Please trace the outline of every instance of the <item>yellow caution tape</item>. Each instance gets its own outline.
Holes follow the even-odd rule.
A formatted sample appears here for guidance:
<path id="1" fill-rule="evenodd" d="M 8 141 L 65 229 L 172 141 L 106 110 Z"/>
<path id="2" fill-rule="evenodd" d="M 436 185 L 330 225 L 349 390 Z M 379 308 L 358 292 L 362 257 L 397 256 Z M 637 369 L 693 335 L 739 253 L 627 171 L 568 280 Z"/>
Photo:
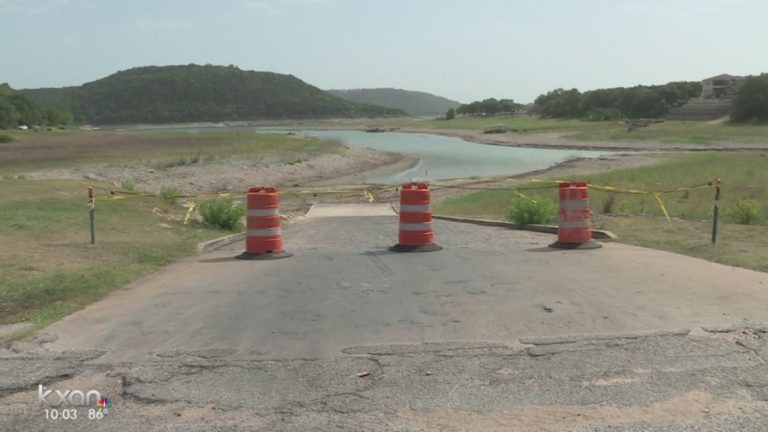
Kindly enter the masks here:
<path id="1" fill-rule="evenodd" d="M 516 195 L 534 202 L 537 201 L 521 192 L 527 190 L 558 188 L 560 184 L 573 182 L 567 180 L 526 178 L 510 176 L 501 176 L 497 177 L 480 177 L 449 179 L 431 183 L 434 188 L 458 188 L 471 190 L 500 189 L 462 186 L 463 185 L 493 182 L 506 182 L 538 184 L 542 186 L 523 187 L 516 186 L 509 189 Z M 369 204 L 375 201 L 374 191 L 381 191 L 389 189 L 397 190 L 400 185 L 370 184 L 351 187 L 331 188 L 319 188 L 285 189 L 279 192 L 284 195 L 332 195 L 357 194 L 361 192 Z M 605 192 L 653 196 L 667 221 L 671 221 L 668 211 L 662 199 L 662 195 L 670 193 L 692 191 L 715 187 L 719 184 L 716 180 L 692 186 L 653 191 L 619 187 L 607 185 L 587 184 L 589 188 Z M 183 223 L 187 224 L 196 208 L 195 200 L 213 197 L 226 197 L 235 194 L 246 196 L 247 192 L 223 192 L 219 193 L 194 195 L 181 195 L 173 198 L 186 198 L 191 200 Z M 100 199 L 111 200 L 120 200 L 151 197 L 162 197 L 158 194 L 133 192 L 94 187 L 98 189 L 108 191 L 108 195 L 103 195 Z"/>
<path id="2" fill-rule="evenodd" d="M 186 225 L 188 224 L 192 214 L 196 207 L 196 205 L 194 201 L 190 201 L 189 203 L 188 201 L 188 210 L 184 219 L 183 224 Z"/>
<path id="3" fill-rule="evenodd" d="M 534 199 L 529 197 L 521 192 L 520 191 L 519 189 L 512 189 L 512 192 L 517 195 L 534 203 L 534 205 L 538 201 Z"/>

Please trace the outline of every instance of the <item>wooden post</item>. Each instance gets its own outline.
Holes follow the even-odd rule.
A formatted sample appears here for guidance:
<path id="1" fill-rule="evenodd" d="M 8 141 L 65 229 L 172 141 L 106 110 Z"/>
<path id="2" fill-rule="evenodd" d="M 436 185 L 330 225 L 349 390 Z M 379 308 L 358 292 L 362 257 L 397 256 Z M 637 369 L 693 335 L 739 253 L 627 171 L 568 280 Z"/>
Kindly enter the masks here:
<path id="1" fill-rule="evenodd" d="M 715 186 L 715 197 L 714 206 L 713 219 L 712 234 L 711 241 L 713 245 L 716 243 L 719 212 L 719 208 L 721 191 L 721 181 L 719 178 L 710 183 L 710 184 Z"/>
<path id="2" fill-rule="evenodd" d="M 88 201 L 89 209 L 90 230 L 91 240 L 92 245 L 96 243 L 95 234 L 95 204 L 94 191 L 93 187 L 88 187 L 88 193 L 89 203 Z"/>

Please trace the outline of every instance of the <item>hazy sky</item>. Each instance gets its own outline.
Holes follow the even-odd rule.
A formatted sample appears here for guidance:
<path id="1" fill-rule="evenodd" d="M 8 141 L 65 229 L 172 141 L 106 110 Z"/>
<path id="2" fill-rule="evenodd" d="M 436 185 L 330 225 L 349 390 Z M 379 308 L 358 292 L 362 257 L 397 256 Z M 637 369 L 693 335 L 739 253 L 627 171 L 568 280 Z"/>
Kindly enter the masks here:
<path id="1" fill-rule="evenodd" d="M 77 85 L 135 66 L 197 63 L 234 64 L 241 68 L 291 74 L 322 89 L 388 87 L 425 91 L 465 102 L 490 97 L 509 98 L 528 103 L 539 94 L 558 87 L 587 89 L 642 84 L 658 84 L 678 80 L 697 80 L 721 73 L 754 74 L 768 71 L 768 0 L 498 0 L 105 0 L 0 0 L 0 82 L 8 82 L 13 88 L 26 88 Z"/>

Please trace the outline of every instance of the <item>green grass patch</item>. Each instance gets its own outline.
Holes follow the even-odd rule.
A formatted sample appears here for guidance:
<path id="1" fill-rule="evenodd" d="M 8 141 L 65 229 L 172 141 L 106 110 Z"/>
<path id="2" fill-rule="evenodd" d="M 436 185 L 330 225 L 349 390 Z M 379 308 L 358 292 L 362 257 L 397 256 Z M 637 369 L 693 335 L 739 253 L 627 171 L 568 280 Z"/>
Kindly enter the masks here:
<path id="1" fill-rule="evenodd" d="M 0 238 L 4 238 L 0 245 L 0 275 L 0 323 L 28 321 L 40 326 L 50 323 L 91 303 L 117 288 L 194 252 L 198 242 L 224 235 L 224 231 L 204 228 L 198 224 L 183 225 L 180 221 L 183 217 L 184 208 L 169 209 L 156 199 L 137 199 L 113 201 L 96 199 L 96 245 L 89 245 L 87 183 L 79 181 L 44 181 L 2 180 L 0 186 Z"/>
<path id="2" fill-rule="evenodd" d="M 768 229 L 763 225 L 742 226 L 735 223 L 741 221 L 733 216 L 738 208 L 748 201 L 750 214 L 766 214 L 768 208 L 768 166 L 768 152 L 705 152 L 668 155 L 660 164 L 585 176 L 579 179 L 595 184 L 631 189 L 656 191 L 700 184 L 716 178 L 722 178 L 721 212 L 723 225 L 719 241 L 730 246 L 717 245 L 714 249 L 709 244 L 714 196 L 712 188 L 690 191 L 682 191 L 663 195 L 663 202 L 674 222 L 669 223 L 662 217 L 663 213 L 653 197 L 590 190 L 590 203 L 598 226 L 617 232 L 623 242 L 657 248 L 699 257 L 723 263 L 761 270 L 766 270 L 765 265 L 739 251 L 767 250 L 763 245 L 768 241 Z M 435 204 L 435 212 L 439 214 L 498 219 L 505 219 L 511 202 L 516 196 L 509 188 L 471 193 L 444 199 Z M 607 210 L 630 217 L 601 219 L 599 214 Z M 553 200 L 557 200 L 556 189 L 534 191 Z M 766 223 L 765 218 L 750 218 L 750 223 Z M 643 226 L 634 227 L 633 221 Z M 674 230 L 675 226 L 687 229 Z"/>
<path id="3" fill-rule="evenodd" d="M 624 127 L 616 122 L 601 122 L 602 127 L 574 131 L 566 136 L 575 140 L 592 141 L 650 140 L 671 144 L 707 144 L 730 143 L 744 144 L 757 143 L 768 143 L 768 125 L 762 124 L 733 124 L 729 123 L 711 124 L 704 122 L 691 122 L 668 121 L 661 123 L 653 123 L 647 127 L 639 128 L 629 134 Z"/>
<path id="4" fill-rule="evenodd" d="M 765 226 L 745 225 L 725 223 L 719 225 L 717 244 L 711 245 L 711 222 L 676 220 L 670 223 L 660 219 L 638 216 L 618 217 L 614 216 L 596 215 L 593 223 L 596 229 L 604 229 L 617 233 L 620 242 L 633 245 L 662 250 L 699 258 L 714 262 L 761 271 L 768 272 L 768 248 L 764 247 L 768 239 L 768 231 Z"/>

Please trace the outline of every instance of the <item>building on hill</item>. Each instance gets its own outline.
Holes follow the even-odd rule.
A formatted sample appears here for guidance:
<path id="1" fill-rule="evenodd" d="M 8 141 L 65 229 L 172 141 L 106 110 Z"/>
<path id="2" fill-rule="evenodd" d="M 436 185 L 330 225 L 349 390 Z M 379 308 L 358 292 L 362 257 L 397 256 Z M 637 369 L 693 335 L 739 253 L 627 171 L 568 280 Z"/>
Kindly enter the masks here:
<path id="1" fill-rule="evenodd" d="M 732 100 L 738 93 L 746 80 L 746 77 L 723 74 L 719 75 L 702 80 L 702 92 L 699 98 L 692 98 L 683 106 L 671 108 L 666 117 L 669 120 L 686 121 L 708 121 L 723 118 L 731 113 Z"/>
<path id="2" fill-rule="evenodd" d="M 728 74 L 722 74 L 702 80 L 702 90 L 701 99 L 721 99 L 733 97 L 737 94 L 747 77 L 730 75 Z"/>

